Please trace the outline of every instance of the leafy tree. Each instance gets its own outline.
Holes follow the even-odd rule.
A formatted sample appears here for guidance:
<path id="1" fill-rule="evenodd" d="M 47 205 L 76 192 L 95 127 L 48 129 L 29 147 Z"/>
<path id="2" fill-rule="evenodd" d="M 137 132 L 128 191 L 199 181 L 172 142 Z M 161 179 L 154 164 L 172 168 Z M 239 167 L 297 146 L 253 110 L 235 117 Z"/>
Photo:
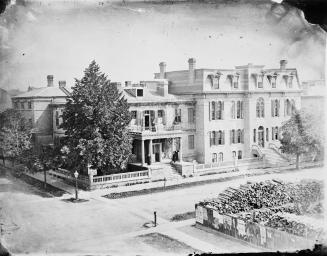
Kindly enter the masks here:
<path id="1" fill-rule="evenodd" d="M 31 143 L 31 128 L 27 121 L 23 117 L 17 110 L 12 109 L 8 109 L 1 113 L 0 114 L 0 150 L 2 153 L 3 159 L 8 158 L 12 160 L 14 165 L 14 160 L 18 158 L 31 148 L 32 144 Z"/>
<path id="2" fill-rule="evenodd" d="M 82 172 L 88 165 L 102 173 L 110 173 L 122 170 L 126 167 L 129 156 L 131 153 L 131 146 L 130 137 L 126 128 L 130 122 L 131 118 L 127 101 L 113 84 L 111 84 L 106 75 L 100 72 L 100 68 L 93 60 L 87 69 L 85 69 L 84 76 L 81 80 L 75 79 L 75 85 L 72 89 L 71 97 L 68 100 L 63 115 L 63 121 L 62 126 L 65 130 L 67 135 L 65 144 L 68 149 L 68 159 L 75 168 Z"/>
<path id="3" fill-rule="evenodd" d="M 289 120 L 285 122 L 281 128 L 282 136 L 280 141 L 282 145 L 281 148 L 283 152 L 296 156 L 296 168 L 299 169 L 299 160 L 301 155 L 310 153 L 314 152 L 317 154 L 323 150 L 323 138 L 321 135 L 323 132 L 323 130 L 313 115 L 310 115 L 304 112 L 295 111 Z"/>
<path id="4" fill-rule="evenodd" d="M 34 153 L 28 154 L 28 156 L 27 160 L 25 163 L 29 170 L 33 172 L 40 172 L 42 171 L 44 175 L 44 188 L 46 188 L 47 184 L 47 174 L 46 172 L 51 169 L 55 169 L 59 167 L 61 162 L 60 155 L 55 148 L 49 145 L 50 146 L 43 146 L 41 152 L 37 154 L 32 154 Z"/>

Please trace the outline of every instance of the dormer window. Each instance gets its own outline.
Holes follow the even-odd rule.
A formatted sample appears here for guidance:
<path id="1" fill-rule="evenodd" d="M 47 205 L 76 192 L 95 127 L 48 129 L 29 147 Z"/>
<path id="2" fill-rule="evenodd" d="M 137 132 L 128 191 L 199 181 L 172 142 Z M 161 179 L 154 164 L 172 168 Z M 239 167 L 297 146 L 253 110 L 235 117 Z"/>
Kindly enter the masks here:
<path id="1" fill-rule="evenodd" d="M 237 72 L 233 77 L 233 86 L 236 90 L 239 86 L 239 75 Z"/>
<path id="2" fill-rule="evenodd" d="M 293 76 L 289 76 L 287 82 L 288 87 L 291 88 L 293 87 Z"/>
<path id="3" fill-rule="evenodd" d="M 269 82 L 269 84 L 270 84 L 272 88 L 276 88 L 276 84 L 277 74 L 275 73 L 272 75 L 268 75 L 267 78 Z"/>
<path id="4" fill-rule="evenodd" d="M 143 89 L 137 89 L 137 97 L 143 97 Z"/>

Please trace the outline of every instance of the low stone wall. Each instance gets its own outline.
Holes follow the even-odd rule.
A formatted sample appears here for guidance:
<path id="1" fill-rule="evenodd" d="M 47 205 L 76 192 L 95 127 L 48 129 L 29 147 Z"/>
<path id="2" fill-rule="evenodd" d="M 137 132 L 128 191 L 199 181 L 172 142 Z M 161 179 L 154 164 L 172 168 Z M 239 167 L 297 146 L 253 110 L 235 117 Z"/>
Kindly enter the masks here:
<path id="1" fill-rule="evenodd" d="M 196 223 L 212 229 L 235 238 L 266 249 L 284 251 L 306 249 L 312 249 L 315 243 L 314 239 L 309 239 L 271 228 L 251 222 L 245 222 L 242 220 L 230 215 L 221 215 L 214 209 L 199 204 L 195 204 L 196 219 Z"/>
<path id="2" fill-rule="evenodd" d="M 213 172 L 219 173 L 236 171 L 235 170 L 235 169 L 242 170 L 252 168 L 258 168 L 263 167 L 264 163 L 261 161 L 253 158 L 251 159 L 240 159 L 235 167 L 234 162 L 211 163 L 205 164 L 195 164 L 188 162 L 184 162 L 180 163 L 180 162 L 173 163 L 173 165 L 180 175 L 187 177 L 192 176 L 197 176 L 208 173 Z"/>

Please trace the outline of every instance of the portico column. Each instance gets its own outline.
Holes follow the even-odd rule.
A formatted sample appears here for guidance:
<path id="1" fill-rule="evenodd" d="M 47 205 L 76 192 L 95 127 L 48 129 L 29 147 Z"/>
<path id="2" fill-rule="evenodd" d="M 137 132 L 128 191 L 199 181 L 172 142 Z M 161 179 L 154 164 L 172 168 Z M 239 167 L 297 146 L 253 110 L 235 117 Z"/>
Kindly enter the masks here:
<path id="1" fill-rule="evenodd" d="M 179 138 L 180 143 L 178 144 L 180 144 L 179 153 L 179 159 L 181 163 L 182 161 L 182 137 Z"/>
<path id="2" fill-rule="evenodd" d="M 141 140 L 141 161 L 142 167 L 145 163 L 144 150 L 144 140 Z"/>
<path id="3" fill-rule="evenodd" d="M 151 164 L 152 162 L 152 139 L 150 139 L 149 142 L 149 148 L 148 152 L 149 152 Z"/>

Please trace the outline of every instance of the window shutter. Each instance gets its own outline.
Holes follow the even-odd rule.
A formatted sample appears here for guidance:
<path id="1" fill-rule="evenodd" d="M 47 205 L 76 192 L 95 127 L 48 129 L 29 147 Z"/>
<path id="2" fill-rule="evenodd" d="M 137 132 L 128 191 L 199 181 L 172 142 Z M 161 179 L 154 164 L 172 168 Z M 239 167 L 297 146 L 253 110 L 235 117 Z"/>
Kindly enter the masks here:
<path id="1" fill-rule="evenodd" d="M 244 143 L 244 130 L 245 129 L 241 130 L 241 143 Z"/>
<path id="2" fill-rule="evenodd" d="M 234 101 L 230 102 L 232 103 L 231 108 L 231 118 L 234 119 L 234 107 L 235 109 L 234 103 L 235 105 Z"/>
<path id="3" fill-rule="evenodd" d="M 222 134 L 222 143 L 224 146 L 225 142 L 225 131 L 223 131 Z"/>
<path id="4" fill-rule="evenodd" d="M 243 101 L 241 101 L 241 119 L 243 119 Z"/>
<path id="5" fill-rule="evenodd" d="M 208 107 L 209 111 L 209 121 L 211 121 L 211 102 L 209 100 L 209 109 Z"/>
<path id="6" fill-rule="evenodd" d="M 272 140 L 274 140 L 274 128 L 273 126 L 271 130 L 272 132 Z"/>
<path id="7" fill-rule="evenodd" d="M 278 112 L 277 110 L 277 115 L 279 118 L 280 114 L 280 100 L 278 100 L 277 104 L 278 103 L 277 108 Z"/>
<path id="8" fill-rule="evenodd" d="M 222 101 L 221 104 L 221 119 L 224 119 L 224 101 Z"/>
<path id="9" fill-rule="evenodd" d="M 212 132 L 209 132 L 209 140 L 210 148 L 212 144 L 211 145 L 212 141 L 211 139 L 212 135 Z"/>
<path id="10" fill-rule="evenodd" d="M 230 144 L 232 144 L 232 130 L 230 130 Z"/>
<path id="11" fill-rule="evenodd" d="M 275 101 L 271 100 L 271 116 L 274 117 L 274 102 Z"/>
<path id="12" fill-rule="evenodd" d="M 284 100 L 284 116 L 286 116 L 287 102 L 288 101 Z"/>

